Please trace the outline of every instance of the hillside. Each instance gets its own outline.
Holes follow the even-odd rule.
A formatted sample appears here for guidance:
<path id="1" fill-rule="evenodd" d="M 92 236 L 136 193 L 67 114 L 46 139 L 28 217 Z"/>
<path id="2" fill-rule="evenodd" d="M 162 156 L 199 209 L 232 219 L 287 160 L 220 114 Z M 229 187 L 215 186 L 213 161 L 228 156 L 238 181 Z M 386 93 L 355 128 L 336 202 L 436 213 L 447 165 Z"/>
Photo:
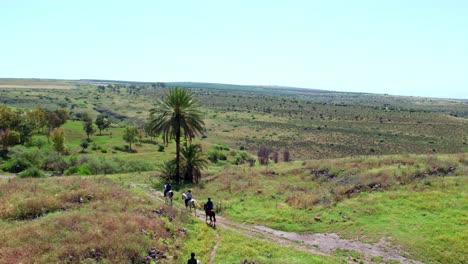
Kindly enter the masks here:
<path id="1" fill-rule="evenodd" d="M 1 79 L 0 84 L 0 125 L 1 153 L 0 164 L 0 263 L 186 263 L 191 252 L 195 252 L 202 263 L 452 263 L 465 263 L 467 255 L 468 183 L 468 110 L 467 101 L 336 92 L 293 88 L 196 83 L 151 83 L 99 80 L 63 80 Z M 175 156 L 175 143 L 165 144 L 162 136 L 143 130 L 150 111 L 170 87 L 184 85 L 201 102 L 205 125 L 204 135 L 191 141 L 201 147 L 200 157 L 207 162 L 201 172 L 200 182 L 173 184 L 174 201 L 171 205 L 161 197 L 165 178 L 174 174 L 166 166 Z M 208 197 L 213 199 L 217 220 L 215 229 L 206 219 L 201 207 Z M 200 206 L 196 211 L 186 209 L 180 196 L 191 189 Z M 109 122 L 106 128 L 87 133 L 88 124 L 94 125 L 98 114 L 103 114 Z M 135 125 L 132 141 L 128 140 L 130 127 Z"/>
<path id="2" fill-rule="evenodd" d="M 72 117 L 83 112 L 88 112 L 93 116 L 103 113 L 113 118 L 113 122 L 143 126 L 149 111 L 169 86 L 183 84 L 189 86 L 205 107 L 207 130 L 206 134 L 208 142 L 226 144 L 238 149 L 242 148 L 254 153 L 262 145 L 272 146 L 278 151 L 288 148 L 294 158 L 308 159 L 315 158 L 340 157 L 359 155 L 416 153 L 455 153 L 467 151 L 468 111 L 468 102 L 461 100 L 455 100 L 393 96 L 369 94 L 339 93 L 324 91 L 288 88 L 274 89 L 256 86 L 186 83 L 148 83 L 84 80 L 80 81 L 55 81 L 75 85 L 74 89 L 48 90 L 49 82 L 39 81 L 34 84 L 45 88 L 0 89 L 1 103 L 30 109 L 40 105 L 49 109 L 66 108 Z M 3 79 L 0 83 L 5 88 L 12 81 Z M 15 80 L 14 85 L 18 84 L 21 80 Z"/>

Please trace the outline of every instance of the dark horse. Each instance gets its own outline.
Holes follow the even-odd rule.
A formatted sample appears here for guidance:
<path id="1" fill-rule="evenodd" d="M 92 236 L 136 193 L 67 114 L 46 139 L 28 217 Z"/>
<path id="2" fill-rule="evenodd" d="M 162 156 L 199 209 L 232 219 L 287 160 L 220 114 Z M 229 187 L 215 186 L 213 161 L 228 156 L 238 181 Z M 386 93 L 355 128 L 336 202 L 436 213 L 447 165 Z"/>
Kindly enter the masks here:
<path id="1" fill-rule="evenodd" d="M 214 229 L 216 226 L 216 214 L 214 210 L 213 209 L 209 210 L 206 209 L 206 202 L 203 206 L 205 211 L 206 217 L 205 221 L 207 222 L 208 220 L 208 215 L 210 219 L 210 221 L 209 225 L 213 227 Z"/>

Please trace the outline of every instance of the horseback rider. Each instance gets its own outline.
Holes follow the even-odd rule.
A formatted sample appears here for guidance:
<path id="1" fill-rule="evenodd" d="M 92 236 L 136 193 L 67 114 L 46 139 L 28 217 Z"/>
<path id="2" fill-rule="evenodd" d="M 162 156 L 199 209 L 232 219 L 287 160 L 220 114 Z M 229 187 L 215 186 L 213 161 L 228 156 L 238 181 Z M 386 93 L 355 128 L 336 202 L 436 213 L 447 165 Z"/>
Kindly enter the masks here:
<path id="1" fill-rule="evenodd" d="M 211 211 L 211 209 L 212 211 L 214 207 L 213 206 L 213 201 L 212 203 L 211 198 L 208 198 L 208 200 L 206 204 L 205 205 L 205 212 L 207 213 Z"/>
<path id="2" fill-rule="evenodd" d="M 186 208 L 188 206 L 188 202 L 192 199 L 192 191 L 190 190 L 189 189 L 186 195 L 187 197 L 185 200 L 185 204 Z"/>
<path id="3" fill-rule="evenodd" d="M 164 187 L 165 187 L 164 192 L 164 197 L 166 197 L 167 193 L 172 190 L 171 184 L 168 182 L 167 183 Z"/>

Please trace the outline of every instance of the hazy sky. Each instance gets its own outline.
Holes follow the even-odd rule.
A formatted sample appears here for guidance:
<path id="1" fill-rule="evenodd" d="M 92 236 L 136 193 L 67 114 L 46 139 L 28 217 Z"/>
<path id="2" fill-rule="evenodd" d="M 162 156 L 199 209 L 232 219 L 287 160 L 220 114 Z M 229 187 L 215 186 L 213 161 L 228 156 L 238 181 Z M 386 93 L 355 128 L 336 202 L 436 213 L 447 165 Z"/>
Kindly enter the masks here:
<path id="1" fill-rule="evenodd" d="M 101 0 L 79 1 L 40 1 L 0 0 L 0 77 L 30 78 L 106 79 L 142 81 L 183 81 L 294 86 L 341 91 L 351 91 L 441 97 L 468 98 L 468 1 L 393 0 L 293 1 L 221 1 L 179 1 L 175 0 L 155 1 L 105 1 Z"/>

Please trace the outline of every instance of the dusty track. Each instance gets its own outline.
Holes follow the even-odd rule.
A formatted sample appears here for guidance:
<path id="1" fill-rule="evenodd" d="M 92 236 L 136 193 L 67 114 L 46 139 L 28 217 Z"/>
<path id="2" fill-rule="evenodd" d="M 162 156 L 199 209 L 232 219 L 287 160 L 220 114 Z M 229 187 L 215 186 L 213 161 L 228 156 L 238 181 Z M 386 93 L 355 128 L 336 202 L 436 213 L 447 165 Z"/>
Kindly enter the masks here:
<path id="1" fill-rule="evenodd" d="M 341 249 L 352 250 L 358 252 L 363 256 L 364 260 L 369 261 L 372 256 L 379 256 L 386 260 L 396 260 L 402 263 L 415 263 L 419 264 L 423 262 L 413 260 L 403 257 L 406 253 L 398 247 L 394 247 L 387 242 L 383 238 L 378 242 L 374 244 L 370 244 L 355 240 L 349 240 L 340 238 L 336 233 L 322 233 L 302 234 L 291 232 L 286 232 L 272 229 L 264 226 L 235 222 L 221 216 L 217 216 L 217 226 L 223 228 L 240 233 L 246 236 L 255 238 L 264 239 L 300 250 L 321 255 L 331 255 L 337 249 Z M 149 188 L 148 194 L 164 203 L 163 193 L 145 185 L 137 184 L 130 184 L 130 186 L 137 187 L 137 186 Z M 219 244 L 220 240 L 219 234 L 217 232 L 217 241 L 212 250 L 209 263 L 213 263 L 217 248 Z M 202 221 L 205 221 L 205 216 L 203 210 L 197 210 L 197 218 Z M 176 203 L 173 205 L 182 208 L 184 206 Z"/>

